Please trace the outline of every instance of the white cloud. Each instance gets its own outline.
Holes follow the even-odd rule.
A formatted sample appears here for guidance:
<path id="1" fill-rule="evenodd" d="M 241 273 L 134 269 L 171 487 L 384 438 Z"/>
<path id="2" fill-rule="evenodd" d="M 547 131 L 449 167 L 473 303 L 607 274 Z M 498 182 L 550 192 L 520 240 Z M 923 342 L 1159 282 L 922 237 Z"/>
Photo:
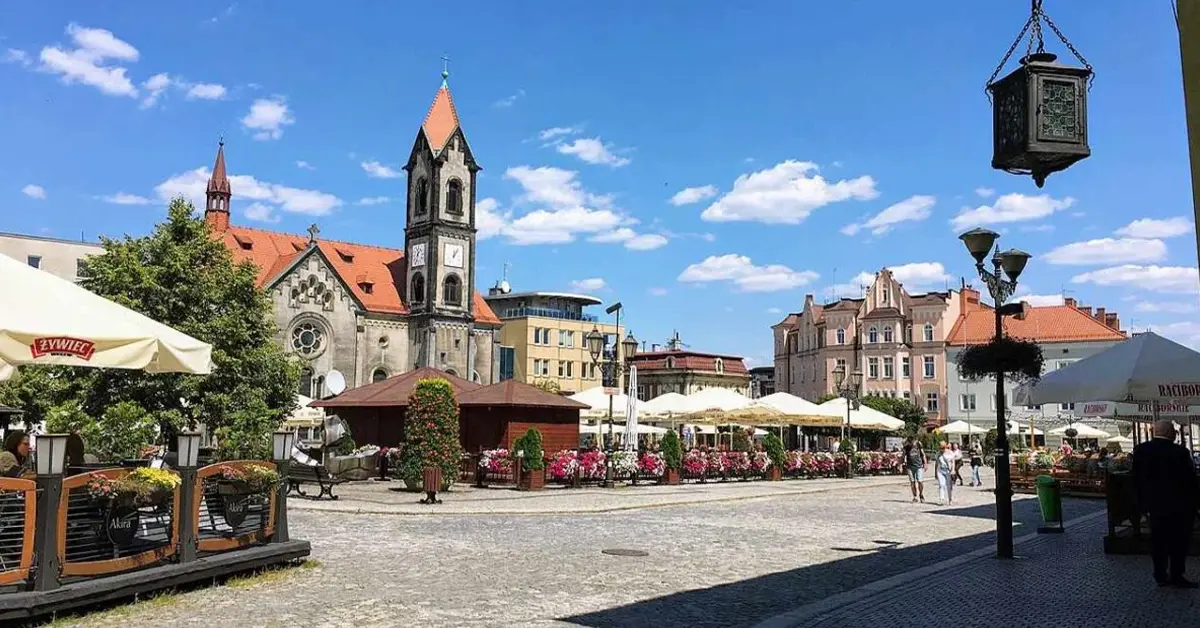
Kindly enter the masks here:
<path id="1" fill-rule="evenodd" d="M 1135 310 L 1139 312 L 1181 313 L 1194 314 L 1197 310 L 1197 306 L 1193 303 L 1163 302 L 1156 302 L 1140 301 L 1135 306 Z"/>
<path id="2" fill-rule="evenodd" d="M 538 135 L 538 139 L 544 141 L 549 141 L 562 136 L 567 136 L 576 134 L 582 131 L 582 128 L 571 126 L 573 127 L 553 127 L 540 131 Z"/>
<path id="3" fill-rule="evenodd" d="M 665 296 L 670 292 L 666 288 L 660 287 L 652 287 L 648 289 L 648 293 L 652 296 L 660 297 Z"/>
<path id="4" fill-rule="evenodd" d="M 171 79 L 167 73 L 160 73 L 152 76 L 142 84 L 142 88 L 146 91 L 146 95 L 143 99 L 141 104 L 142 108 L 149 108 L 154 106 L 162 93 L 171 85 Z"/>
<path id="5" fill-rule="evenodd" d="M 612 145 L 604 143 L 598 138 L 578 138 L 570 143 L 558 143 L 556 150 L 560 153 L 575 156 L 587 163 L 597 165 L 608 165 L 614 167 L 621 167 L 629 164 L 631 160 L 616 154 L 611 150 Z"/>
<path id="6" fill-rule="evenodd" d="M 478 240 L 484 240 L 501 234 L 507 228 L 507 224 L 510 218 L 510 214 L 499 210 L 499 201 L 491 197 L 477 200 L 475 207 L 475 216 L 476 236 Z"/>
<path id="7" fill-rule="evenodd" d="M 1122 228 L 1116 230 L 1115 235 L 1133 238 L 1168 238 L 1192 233 L 1192 222 L 1184 216 L 1164 219 L 1156 219 L 1148 218 L 1135 220 Z"/>
<path id="8" fill-rule="evenodd" d="M 369 177 L 389 179 L 397 178 L 401 176 L 401 172 L 389 166 L 382 164 L 378 161 L 363 161 L 360 165 Z"/>
<path id="9" fill-rule="evenodd" d="M 138 49 L 116 37 L 108 30 L 83 27 L 71 22 L 65 30 L 71 38 L 75 47 L 68 49 L 52 46 L 44 47 L 39 54 L 40 70 L 59 75 L 62 81 L 68 84 L 80 83 L 92 86 L 109 95 L 136 97 L 139 92 L 127 75 L 127 69 L 113 62 L 136 62 L 139 57 Z"/>
<path id="10" fill-rule="evenodd" d="M 680 206 L 699 202 L 716 196 L 719 192 L 718 188 L 713 185 L 706 185 L 702 186 L 685 188 L 674 194 L 669 201 L 673 206 Z"/>
<path id="11" fill-rule="evenodd" d="M 767 308 L 766 313 L 773 314 L 778 314 L 782 313 L 782 312 L 781 308 L 775 307 L 769 307 L 771 308 Z"/>
<path id="12" fill-rule="evenodd" d="M 991 188 L 981 187 L 975 189 L 975 193 L 979 196 L 983 198 L 989 198 L 995 194 L 995 190 Z"/>
<path id="13" fill-rule="evenodd" d="M 270 98 L 263 98 L 255 100 L 252 104 L 249 111 L 241 120 L 242 127 L 254 132 L 253 139 L 258 140 L 277 140 L 283 135 L 284 127 L 294 124 L 295 120 L 283 98 L 278 96 Z"/>
<path id="14" fill-rule="evenodd" d="M 105 202 L 120 205 L 148 205 L 153 203 L 154 201 L 148 198 L 138 195 L 122 192 L 100 198 Z"/>
<path id="15" fill-rule="evenodd" d="M 571 281 L 569 286 L 572 291 L 585 292 L 589 292 L 598 291 L 606 287 L 606 283 L 604 279 L 600 278 L 588 278 L 586 279 Z"/>
<path id="16" fill-rule="evenodd" d="M 225 98 L 227 94 L 227 90 L 223 85 L 208 83 L 198 83 L 187 86 L 186 98 L 190 99 L 209 100 L 220 100 Z"/>
<path id="17" fill-rule="evenodd" d="M 870 229 L 872 234 L 877 236 L 885 234 L 898 223 L 911 221 L 918 222 L 928 218 L 936 201 L 935 197 L 926 195 L 915 195 L 890 206 L 863 223 L 846 225 L 840 231 L 847 235 L 854 235 L 861 229 Z"/>
<path id="18" fill-rule="evenodd" d="M 576 233 L 594 233 L 613 229 L 627 220 L 613 211 L 605 209 L 591 209 L 580 206 L 568 208 L 549 210 L 535 210 L 513 220 L 503 231 L 513 243 L 522 244 L 566 243 L 574 241 Z"/>
<path id="19" fill-rule="evenodd" d="M 275 206 L 279 210 L 313 216 L 327 215 L 345 203 L 337 197 L 321 191 L 304 189 L 260 181 L 250 175 L 230 175 L 229 179 L 232 187 L 234 200 L 248 200 Z M 156 186 L 155 191 L 159 199 L 165 202 L 180 196 L 189 200 L 197 207 L 203 207 L 207 182 L 211 174 L 207 168 L 202 167 L 173 176 Z"/>
<path id="20" fill-rule="evenodd" d="M 507 108 L 513 106 L 517 100 L 523 98 L 526 94 L 525 89 L 518 89 L 516 92 L 506 97 L 500 99 L 492 105 L 498 108 Z"/>
<path id="21" fill-rule="evenodd" d="M 1051 224 L 1042 224 L 1038 225 L 1023 226 L 1019 229 L 1023 232 L 1050 232 L 1055 230 L 1055 226 Z"/>
<path id="22" fill-rule="evenodd" d="M 627 226 L 612 230 L 600 233 L 589 238 L 590 242 L 605 243 L 623 243 L 626 249 L 637 250 L 651 250 L 660 248 L 668 243 L 668 239 L 665 235 L 644 233 L 639 234 Z"/>
<path id="23" fill-rule="evenodd" d="M 302 160 L 296 160 L 295 164 L 297 168 L 309 170 L 316 170 L 315 166 L 312 166 L 309 162 Z"/>
<path id="24" fill-rule="evenodd" d="M 22 188 L 22 193 L 29 197 L 34 199 L 43 200 L 46 198 L 46 194 L 45 190 L 42 186 L 34 184 L 28 184 Z"/>
<path id="25" fill-rule="evenodd" d="M 807 285 L 820 276 L 812 271 L 796 271 L 784 265 L 775 264 L 755 266 L 749 257 L 735 254 L 726 254 L 719 256 L 710 256 L 701 262 L 689 265 L 678 277 L 679 282 L 692 283 L 729 282 L 734 284 L 739 290 L 747 292 L 764 292 L 785 290 Z"/>
<path id="26" fill-rule="evenodd" d="M 33 63 L 26 51 L 12 48 L 8 48 L 5 53 L 4 62 L 17 64 L 23 67 L 28 67 Z"/>
<path id="27" fill-rule="evenodd" d="M 1036 294 L 1024 294 L 1015 297 L 1014 301 L 1026 302 L 1035 307 L 1054 306 L 1064 305 L 1064 300 L 1061 294 L 1040 295 Z"/>
<path id="28" fill-rule="evenodd" d="M 854 199 L 868 200 L 878 196 L 873 179 L 867 176 L 831 183 L 815 173 L 818 168 L 815 163 L 787 160 L 767 169 L 739 176 L 735 181 L 732 189 L 705 209 L 701 215 L 704 220 L 717 222 L 730 221 L 756 221 L 771 224 L 797 224 L 805 220 L 815 209 L 831 203 Z"/>
<path id="29" fill-rule="evenodd" d="M 386 196 L 377 196 L 373 197 L 366 197 L 362 198 L 356 202 L 356 205 L 365 206 L 374 206 L 388 203 L 391 199 Z"/>
<path id="30" fill-rule="evenodd" d="M 1029 196 L 1017 193 L 999 196 L 992 205 L 982 205 L 975 208 L 965 208 L 950 221 L 955 230 L 962 230 L 982 225 L 1029 221 L 1041 219 L 1072 206 L 1076 200 L 1072 198 L 1054 199 L 1047 195 Z"/>
<path id="31" fill-rule="evenodd" d="M 244 214 L 248 219 L 261 222 L 276 223 L 280 222 L 281 217 L 276 214 L 272 206 L 256 202 L 246 207 Z"/>
<path id="32" fill-rule="evenodd" d="M 912 293 L 935 289 L 944 289 L 946 284 L 950 277 L 942 263 L 934 262 L 916 262 L 900 265 L 888 266 L 895 280 L 904 285 L 907 290 Z M 861 296 L 864 289 L 872 284 L 875 280 L 875 273 L 863 271 L 853 277 L 847 282 L 834 285 L 830 287 L 834 297 L 844 297 L 857 298 Z"/>
<path id="33" fill-rule="evenodd" d="M 1102 286 L 1116 286 L 1167 293 L 1180 293 L 1195 294 L 1200 291 L 1200 270 L 1194 267 L 1148 266 L 1128 264 L 1089 272 L 1077 275 L 1071 279 L 1071 283 L 1090 283 Z"/>
<path id="34" fill-rule="evenodd" d="M 1106 265 L 1128 263 L 1142 263 L 1162 261 L 1167 257 L 1167 248 L 1164 242 L 1156 239 L 1114 238 L 1104 238 L 1063 245 L 1045 254 L 1044 258 L 1052 264 L 1065 265 Z"/>

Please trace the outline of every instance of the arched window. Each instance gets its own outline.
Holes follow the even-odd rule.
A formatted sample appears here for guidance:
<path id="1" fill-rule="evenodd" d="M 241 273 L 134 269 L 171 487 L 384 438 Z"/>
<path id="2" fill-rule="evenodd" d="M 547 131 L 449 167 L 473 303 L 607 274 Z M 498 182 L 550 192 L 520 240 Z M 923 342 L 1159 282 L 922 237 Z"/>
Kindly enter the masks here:
<path id="1" fill-rule="evenodd" d="M 298 391 L 300 395 L 311 398 L 313 397 L 313 377 L 314 373 L 312 369 L 307 367 L 302 370 L 300 375 Z"/>
<path id="2" fill-rule="evenodd" d="M 453 179 L 448 182 L 447 199 L 447 212 L 451 214 L 460 215 L 463 213 L 463 193 L 461 180 Z"/>
<path id="3" fill-rule="evenodd" d="M 674 369 L 675 367 L 675 362 L 673 357 L 668 357 L 666 361 L 666 368 L 669 369 Z"/>
<path id="4" fill-rule="evenodd" d="M 388 375 L 387 371 L 382 368 L 378 368 L 373 371 L 372 376 L 372 382 L 378 382 L 387 379 Z"/>
<path id="5" fill-rule="evenodd" d="M 416 196 L 414 200 L 416 214 L 422 215 L 428 212 L 429 188 L 427 178 L 422 177 L 417 180 L 415 191 Z"/>
<path id="6" fill-rule="evenodd" d="M 445 278 L 443 288 L 443 302 L 448 305 L 460 306 L 462 302 L 462 294 L 461 283 L 456 275 L 450 275 Z"/>
<path id="7" fill-rule="evenodd" d="M 934 328 L 932 324 L 926 323 L 924 326 L 923 335 L 924 333 L 924 341 L 928 342 L 932 342 L 934 339 Z"/>
<path id="8" fill-rule="evenodd" d="M 877 327 L 873 326 L 868 329 L 868 343 L 874 344 L 878 342 L 878 332 Z"/>
<path id="9" fill-rule="evenodd" d="M 840 345 L 845 344 L 845 328 L 838 328 L 836 332 L 836 343 Z"/>
<path id="10" fill-rule="evenodd" d="M 325 376 L 318 376 L 315 381 L 313 389 L 314 394 L 314 398 L 323 399 L 325 395 Z"/>
<path id="11" fill-rule="evenodd" d="M 723 360 L 720 358 L 715 358 L 715 370 L 719 373 L 723 373 Z"/>
<path id="12" fill-rule="evenodd" d="M 883 333 L 883 340 L 885 343 L 889 343 L 893 342 L 894 338 L 894 332 L 892 326 L 885 326 Z"/>
<path id="13" fill-rule="evenodd" d="M 457 376 L 458 375 L 456 371 L 457 370 L 451 369 L 453 368 L 449 368 L 445 370 L 446 373 L 453 376 Z"/>
<path id="14" fill-rule="evenodd" d="M 412 303 L 423 303 L 425 298 L 425 281 L 423 275 L 419 273 L 415 273 L 411 279 L 410 299 Z"/>

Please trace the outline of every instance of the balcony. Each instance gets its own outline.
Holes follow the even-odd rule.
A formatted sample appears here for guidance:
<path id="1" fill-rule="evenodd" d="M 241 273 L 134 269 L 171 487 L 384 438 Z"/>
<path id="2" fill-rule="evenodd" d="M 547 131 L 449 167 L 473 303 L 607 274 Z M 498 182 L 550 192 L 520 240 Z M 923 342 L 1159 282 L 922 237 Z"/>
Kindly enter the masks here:
<path id="1" fill-rule="evenodd" d="M 559 309 L 551 308 L 529 307 L 506 308 L 499 313 L 500 319 L 512 319 L 528 317 L 536 317 L 589 322 L 594 323 L 598 321 L 597 317 L 591 314 L 577 313 Z"/>

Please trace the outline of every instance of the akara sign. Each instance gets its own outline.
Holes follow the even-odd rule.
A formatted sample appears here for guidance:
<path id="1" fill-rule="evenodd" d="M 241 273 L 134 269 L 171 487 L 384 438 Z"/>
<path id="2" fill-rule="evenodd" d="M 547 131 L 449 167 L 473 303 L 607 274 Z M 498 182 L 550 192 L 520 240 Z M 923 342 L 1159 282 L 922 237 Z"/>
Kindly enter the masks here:
<path id="1" fill-rule="evenodd" d="M 30 346 L 31 355 L 34 360 L 46 356 L 63 356 L 76 357 L 88 362 L 95 352 L 95 344 L 87 340 L 64 336 L 56 337 L 49 337 L 35 338 Z"/>

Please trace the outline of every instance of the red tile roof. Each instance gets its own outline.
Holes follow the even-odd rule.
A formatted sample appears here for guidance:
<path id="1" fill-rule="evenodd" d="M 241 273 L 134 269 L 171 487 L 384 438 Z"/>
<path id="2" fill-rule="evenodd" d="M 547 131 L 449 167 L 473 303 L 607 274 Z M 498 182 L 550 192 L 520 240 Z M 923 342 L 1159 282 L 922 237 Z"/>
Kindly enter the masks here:
<path id="1" fill-rule="evenodd" d="M 723 372 L 729 374 L 749 374 L 742 357 L 689 351 L 656 351 L 636 354 L 632 359 L 633 364 L 641 371 L 666 370 L 668 357 L 673 359 L 675 369 L 710 371 L 716 372 L 716 359 L 720 358 L 723 362 Z"/>
<path id="2" fill-rule="evenodd" d="M 456 397 L 460 397 L 471 391 L 479 389 L 481 385 L 434 368 L 423 367 L 376 382 L 348 390 L 335 398 L 312 402 L 310 406 L 331 408 L 348 407 L 406 407 L 410 396 L 420 380 L 428 379 L 443 379 L 450 383 Z"/>
<path id="3" fill-rule="evenodd" d="M 1014 337 L 1041 342 L 1120 341 L 1127 339 L 1125 332 L 1111 328 L 1072 306 L 1029 307 L 1024 321 L 1005 316 L 1003 325 L 1005 331 Z M 995 325 L 994 311 L 989 307 L 963 312 L 948 336 L 948 345 L 974 345 L 989 342 L 994 335 Z"/>
<path id="4" fill-rule="evenodd" d="M 423 124 L 424 131 L 431 148 L 435 153 L 441 149 L 459 126 L 459 119 L 448 87 L 444 82 L 437 93 Z"/>
<path id="5" fill-rule="evenodd" d="M 402 250 L 339 241 L 319 240 L 318 247 L 333 269 L 348 286 L 351 292 L 368 311 L 376 313 L 407 314 L 408 310 L 404 299 L 406 267 Z M 308 246 L 309 236 L 276 232 L 241 226 L 230 226 L 225 232 L 216 234 L 231 252 L 236 261 L 249 261 L 257 267 L 259 286 L 265 286 L 298 259 Z M 478 292 L 472 290 L 476 323 L 499 325 L 500 321 Z M 366 292 L 360 284 L 372 284 L 371 293 Z"/>

